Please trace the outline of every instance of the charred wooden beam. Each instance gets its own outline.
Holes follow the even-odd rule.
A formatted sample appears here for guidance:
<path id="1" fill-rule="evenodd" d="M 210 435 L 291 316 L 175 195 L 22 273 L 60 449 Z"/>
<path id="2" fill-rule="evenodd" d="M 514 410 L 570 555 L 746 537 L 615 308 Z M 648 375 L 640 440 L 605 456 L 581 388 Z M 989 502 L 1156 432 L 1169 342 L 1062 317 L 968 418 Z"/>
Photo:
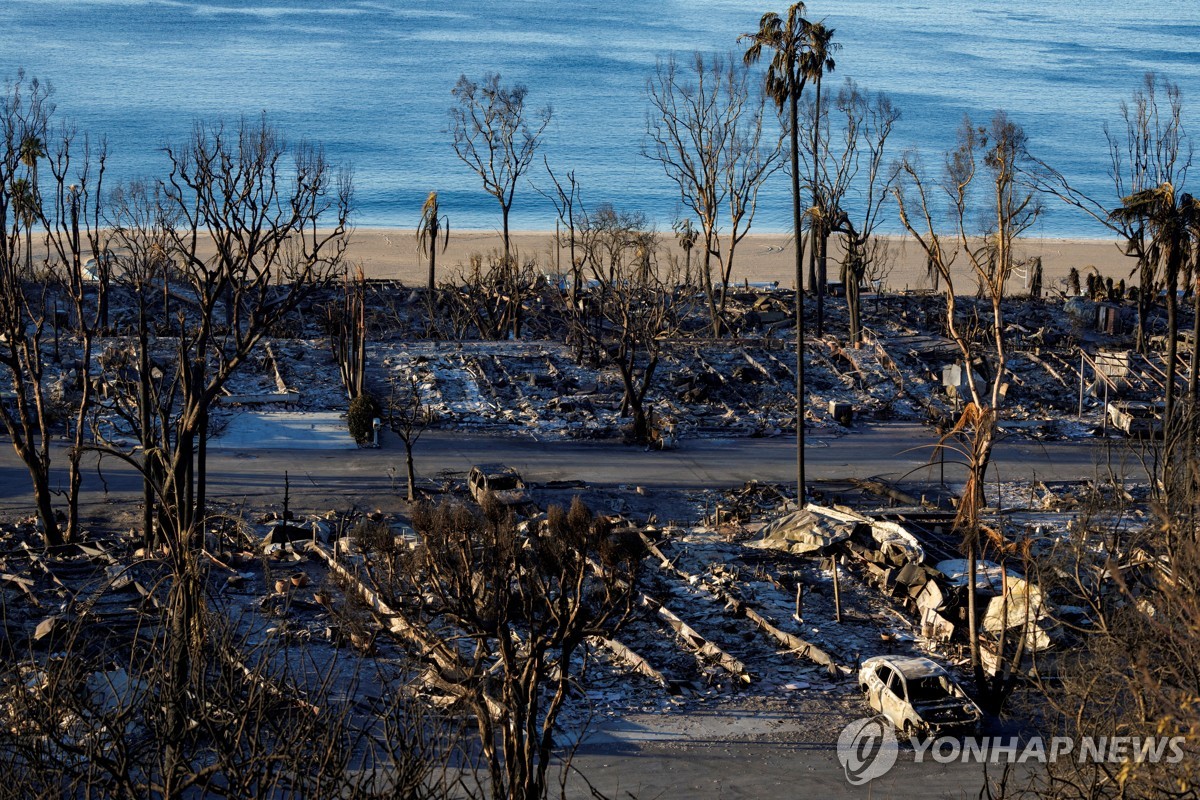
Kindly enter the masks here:
<path id="1" fill-rule="evenodd" d="M 703 636 L 660 602 L 643 593 L 640 603 L 656 612 L 688 647 L 705 659 L 717 664 L 743 683 L 750 683 L 753 679 L 743 663 Z"/>
<path id="2" fill-rule="evenodd" d="M 715 662 L 738 679 L 746 683 L 751 682 L 752 678 L 744 664 L 699 633 L 673 612 L 665 607 L 663 603 L 643 593 L 639 593 L 638 602 L 642 605 L 653 610 L 660 618 L 664 620 L 684 643 L 695 653 L 702 658 Z M 589 567 L 598 574 L 604 575 L 604 568 L 592 558 L 587 559 Z"/>
<path id="3" fill-rule="evenodd" d="M 724 602 L 727 609 L 733 616 L 748 619 L 762 632 L 784 647 L 791 653 L 814 662 L 826 668 L 832 675 L 845 672 L 828 652 L 800 637 L 777 628 L 751 606 L 725 589 L 699 577 L 685 572 L 672 563 L 650 539 L 643 534 L 642 539 L 649 552 L 659 560 L 661 568 L 676 575 L 689 584 L 699 586 Z"/>
<path id="4" fill-rule="evenodd" d="M 390 607 L 378 594 L 342 565 L 333 554 L 316 542 L 309 542 L 308 549 L 322 559 L 374 613 L 389 633 L 419 649 L 423 657 L 429 658 L 437 668 L 438 681 L 434 684 L 427 680 L 428 683 L 453 694 L 461 700 L 473 697 L 473 692 L 461 684 L 469 672 L 458 654 L 445 643 L 407 620 L 404 616 Z M 481 698 L 494 718 L 499 718 L 504 710 L 499 703 L 484 693 Z"/>
<path id="5" fill-rule="evenodd" d="M 648 678 L 660 686 L 670 694 L 679 694 L 679 689 L 662 672 L 655 668 L 641 655 L 616 639 L 595 636 L 589 638 L 589 642 L 595 646 L 608 650 L 617 660 L 629 667 L 635 672 Z"/>
<path id="6" fill-rule="evenodd" d="M 1047 362 L 1031 352 L 1025 351 L 1020 354 L 1033 363 L 1040 366 L 1063 386 L 1069 388 L 1070 387 L 1065 378 Z"/>
<path id="7" fill-rule="evenodd" d="M 872 494 L 890 499 L 907 506 L 922 506 L 920 500 L 896 488 L 877 480 L 850 479 L 852 484 L 862 490 Z"/>

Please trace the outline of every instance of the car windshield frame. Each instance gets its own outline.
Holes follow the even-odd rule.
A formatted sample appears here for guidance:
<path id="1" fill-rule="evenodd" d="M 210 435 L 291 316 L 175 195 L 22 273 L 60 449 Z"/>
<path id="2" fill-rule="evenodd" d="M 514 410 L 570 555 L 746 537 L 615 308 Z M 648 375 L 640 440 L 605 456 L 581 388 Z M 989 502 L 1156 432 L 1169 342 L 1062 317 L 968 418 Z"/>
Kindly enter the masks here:
<path id="1" fill-rule="evenodd" d="M 926 675 L 905 680 L 909 703 L 928 702 L 949 698 L 954 696 L 953 690 L 946 676 L 940 675 Z"/>

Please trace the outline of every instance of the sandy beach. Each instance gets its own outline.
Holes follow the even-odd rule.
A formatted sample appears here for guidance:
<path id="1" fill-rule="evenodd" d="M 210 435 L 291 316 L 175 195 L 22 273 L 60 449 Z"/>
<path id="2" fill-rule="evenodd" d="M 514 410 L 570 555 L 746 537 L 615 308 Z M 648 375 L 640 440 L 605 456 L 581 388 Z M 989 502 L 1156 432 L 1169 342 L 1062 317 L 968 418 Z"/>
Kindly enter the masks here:
<path id="1" fill-rule="evenodd" d="M 1082 275 L 1092 270 L 1115 280 L 1128 277 L 1134 262 L 1123 254 L 1115 241 L 1040 238 L 1023 240 L 1018 247 L 1019 258 L 1042 257 L 1044 273 L 1043 285 L 1048 289 L 1063 283 L 1070 268 L 1077 267 Z M 368 278 L 395 279 L 414 285 L 425 282 L 428 262 L 418 252 L 414 230 L 397 229 L 357 229 L 351 235 L 347 255 L 351 263 L 360 264 Z M 736 253 L 733 281 L 777 281 L 782 288 L 794 285 L 792 238 L 785 234 L 751 234 L 742 241 Z M 439 280 L 453 274 L 474 255 L 501 251 L 501 237 L 498 232 L 452 231 L 447 251 L 438 256 Z M 884 285 L 891 290 L 927 288 L 924 256 L 916 244 L 899 236 L 889 240 L 896 259 Z M 535 257 L 549 271 L 567 267 L 568 255 L 554 252 L 554 232 L 522 231 L 512 234 L 514 245 L 523 257 Z M 960 293 L 974 292 L 975 285 L 964 257 L 957 264 L 962 276 L 955 281 Z M 662 235 L 662 254 L 674 254 L 682 260 L 683 252 L 672 234 Z M 1024 289 L 1024 277 L 1019 274 L 1010 279 L 1010 287 L 1015 293 Z M 836 278 L 836 265 L 830 264 L 830 278 Z"/>

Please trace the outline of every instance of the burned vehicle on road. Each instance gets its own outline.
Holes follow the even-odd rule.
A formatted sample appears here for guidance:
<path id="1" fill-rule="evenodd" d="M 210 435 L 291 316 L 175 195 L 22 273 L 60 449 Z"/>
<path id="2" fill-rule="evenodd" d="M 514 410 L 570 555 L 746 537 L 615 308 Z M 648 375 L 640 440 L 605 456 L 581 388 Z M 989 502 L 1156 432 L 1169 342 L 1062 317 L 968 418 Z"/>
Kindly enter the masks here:
<path id="1" fill-rule="evenodd" d="M 472 498 L 477 502 L 482 503 L 484 496 L 490 494 L 494 500 L 504 506 L 519 508 L 531 502 L 519 471 L 501 464 L 480 464 L 471 469 L 468 476 L 468 487 Z"/>
<path id="2" fill-rule="evenodd" d="M 976 732 L 982 721 L 982 712 L 965 692 L 941 666 L 926 657 L 878 656 L 864 660 L 859 673 L 859 684 L 869 705 L 886 717 L 897 730 L 908 736 L 923 733 L 934 735 L 951 732 Z"/>

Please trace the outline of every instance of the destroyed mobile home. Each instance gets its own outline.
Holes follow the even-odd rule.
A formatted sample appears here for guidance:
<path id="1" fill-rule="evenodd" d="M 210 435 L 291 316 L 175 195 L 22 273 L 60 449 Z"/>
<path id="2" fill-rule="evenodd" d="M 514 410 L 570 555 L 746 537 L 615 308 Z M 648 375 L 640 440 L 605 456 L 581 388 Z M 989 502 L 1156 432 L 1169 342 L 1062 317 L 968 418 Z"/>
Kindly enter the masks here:
<path id="1" fill-rule="evenodd" d="M 620 438 L 628 434 L 626 391 L 618 371 L 548 337 L 558 324 L 552 309 L 530 319 L 522 340 L 499 341 L 415 339 L 425 304 L 399 285 L 371 281 L 366 291 L 363 383 L 384 395 L 396 381 L 415 380 L 432 427 L 524 432 L 543 438 Z M 938 297 L 914 293 L 864 298 L 864 346 L 854 349 L 834 335 L 811 337 L 806 347 L 806 424 L 836 434 L 864 424 L 906 420 L 952 426 L 964 403 L 966 372 L 956 347 L 937 323 L 943 304 Z M 1162 359 L 1113 348 L 1125 338 L 1090 329 L 1070 314 L 1043 313 L 1053 301 L 1013 301 L 1008 332 L 1003 428 L 1008 434 L 1039 439 L 1077 438 L 1112 431 L 1136 436 L 1154 433 L 1152 416 L 1144 404 L 1162 391 Z M 653 376 L 647 379 L 645 399 L 655 434 L 672 443 L 689 437 L 778 436 L 794 431 L 794 349 L 788 316 L 764 325 L 763 308 L 790 309 L 793 294 L 780 288 L 730 293 L 729 311 L 738 322 L 738 337 L 728 342 L 683 335 L 661 342 Z M 327 325 L 315 300 L 290 318 L 291 336 L 268 338 L 261 354 L 224 384 L 210 420 L 210 435 L 217 435 L 238 409 L 344 411 L 346 396 L 335 351 L 321 333 Z M 112 438 L 132 437 L 131 420 L 117 408 L 135 373 L 134 352 L 127 336 L 96 336 L 91 350 L 101 372 L 91 375 L 98 401 L 97 424 Z M 78 360 L 69 335 L 63 335 L 61 359 L 46 369 L 47 396 L 65 407 L 80 390 Z M 170 334 L 151 337 L 152 361 L 166 367 L 174 357 Z M 114 289 L 114 332 L 132 325 Z M 992 380 L 982 359 L 970 367 L 985 384 Z M 844 324 L 835 305 L 829 311 L 831 331 Z"/>
<path id="2" fill-rule="evenodd" d="M 563 708 L 563 731 L 577 730 L 586 718 L 618 716 L 628 710 L 681 711 L 742 697 L 788 705 L 814 695 L 852 702 L 859 692 L 859 672 L 881 656 L 902 663 L 931 658 L 962 667 L 967 585 L 964 561 L 949 559 L 951 514 L 873 505 L 867 493 L 858 498 L 860 510 L 811 505 L 800 511 L 775 487 L 751 484 L 738 491 L 631 497 L 623 515 L 597 519 L 609 540 L 641 560 L 640 574 L 630 587 L 629 614 L 619 626 L 591 630 L 584 648 L 590 661 L 585 702 Z M 388 691 L 382 676 L 390 673 L 441 707 L 454 708 L 461 699 L 462 659 L 478 652 L 437 643 L 462 640 L 437 593 L 403 588 L 392 575 L 425 536 L 400 518 L 351 516 L 298 517 L 279 513 L 246 527 L 232 519 L 206 533 L 208 581 L 244 635 L 275 654 L 248 669 L 267 676 L 270 662 L 295 652 L 322 669 L 361 671 L 338 653 L 343 646 L 373 661 L 370 693 Z M 49 557 L 21 545 L 30 533 L 9 526 L 4 533 L 3 585 L 9 617 L 5 647 L 10 654 L 30 653 L 29 669 L 69 644 L 100 650 L 123 647 L 130 636 L 151 634 L 162 623 L 168 601 L 155 560 L 128 566 L 122 553 L 131 543 L 119 537 Z M 982 628 L 996 641 L 1005 632 L 1012 647 L 1018 639 L 1040 657 L 1063 641 L 1048 624 L 1070 611 L 1055 608 L 1013 571 L 982 561 L 975 585 Z M 519 523 L 516 542 L 549 535 L 545 513 Z M 539 503 L 557 503 L 583 487 L 531 487 Z M 654 522 L 655 507 L 694 517 L 691 523 L 667 525 Z M 471 493 L 461 478 L 449 490 L 463 500 Z M 606 557 L 599 550 L 587 569 L 602 573 Z M 594 493 L 599 504 L 623 498 L 623 492 Z M 116 679 L 101 671 L 79 678 L 94 683 Z M 484 666 L 497 667 L 497 653 L 484 653 Z M 921 717 L 936 730 L 951 720 Z M 105 700 L 118 706 L 128 698 Z"/>
<path id="3" fill-rule="evenodd" d="M 844 507 L 832 508 L 811 505 L 767 523 L 761 530 L 761 537 L 747 546 L 773 549 L 795 554 L 816 554 L 842 559 L 857 569 L 866 581 L 908 614 L 922 637 L 932 643 L 965 642 L 968 633 L 972 594 L 977 615 L 976 624 L 981 626 L 984 661 L 988 672 L 1017 668 L 1029 677 L 1053 675 L 1053 652 L 1073 638 L 1063 632 L 1058 613 L 1043 600 L 1042 593 L 1014 571 L 988 561 L 977 561 L 972 591 L 966 561 L 957 557 L 928 562 L 926 551 L 949 556 L 959 553 L 953 538 L 956 514 L 922 509 L 892 509 L 867 515 Z M 1009 663 L 1014 652 L 1020 656 L 1016 662 Z M 1086 620 L 1071 619 L 1074 624 L 1086 624 Z"/>

